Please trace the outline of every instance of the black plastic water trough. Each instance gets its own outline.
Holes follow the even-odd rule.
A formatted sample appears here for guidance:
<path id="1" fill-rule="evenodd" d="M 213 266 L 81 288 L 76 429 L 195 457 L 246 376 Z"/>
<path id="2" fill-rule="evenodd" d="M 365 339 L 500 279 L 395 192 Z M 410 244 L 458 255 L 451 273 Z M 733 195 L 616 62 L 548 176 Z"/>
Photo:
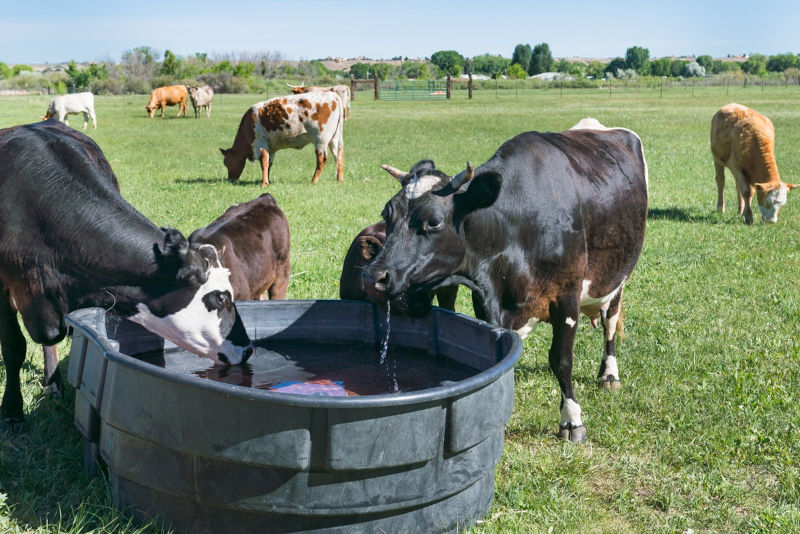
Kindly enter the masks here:
<path id="1" fill-rule="evenodd" d="M 161 350 L 164 355 L 177 348 L 135 324 L 95 308 L 76 311 L 68 319 L 74 331 L 67 376 L 76 390 L 75 423 L 84 437 L 87 467 L 94 466 L 98 454 L 108 467 L 115 503 L 132 516 L 154 520 L 184 533 L 271 532 L 452 532 L 471 524 L 488 512 L 494 492 L 494 469 L 503 449 L 504 427 L 513 409 L 513 367 L 522 350 L 518 335 L 465 316 L 436 308 L 423 320 L 391 316 L 391 345 L 407 346 L 475 370 L 468 378 L 406 393 L 342 397 L 309 396 L 220 383 L 142 361 L 134 356 Z M 365 344 L 379 348 L 384 332 L 385 314 L 371 304 L 357 301 L 262 301 L 236 303 L 252 339 L 303 344 L 311 342 Z"/>

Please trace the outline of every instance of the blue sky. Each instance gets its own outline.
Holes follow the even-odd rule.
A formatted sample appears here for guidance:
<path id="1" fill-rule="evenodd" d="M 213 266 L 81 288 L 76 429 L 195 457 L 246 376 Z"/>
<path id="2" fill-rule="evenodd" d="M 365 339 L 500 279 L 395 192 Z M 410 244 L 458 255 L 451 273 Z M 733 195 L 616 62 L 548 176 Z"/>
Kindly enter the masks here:
<path id="1" fill-rule="evenodd" d="M 468 57 L 489 52 L 510 57 L 516 43 L 548 43 L 555 57 L 622 57 L 629 46 L 638 45 L 649 49 L 651 57 L 709 54 L 717 58 L 735 54 L 800 52 L 797 24 L 800 19 L 800 0 L 729 1 L 679 0 L 658 2 L 621 0 L 593 1 L 520 1 L 498 0 L 387 1 L 305 0 L 262 1 L 217 0 L 103 1 L 0 0 L 0 61 L 9 64 L 56 63 L 66 61 L 119 61 L 124 50 L 146 45 L 160 53 L 168 49 L 182 57 L 203 51 L 213 57 L 228 54 L 278 52 L 284 60 L 314 59 L 328 56 L 386 58 L 397 56 L 424 57 L 442 49 L 453 49 Z"/>

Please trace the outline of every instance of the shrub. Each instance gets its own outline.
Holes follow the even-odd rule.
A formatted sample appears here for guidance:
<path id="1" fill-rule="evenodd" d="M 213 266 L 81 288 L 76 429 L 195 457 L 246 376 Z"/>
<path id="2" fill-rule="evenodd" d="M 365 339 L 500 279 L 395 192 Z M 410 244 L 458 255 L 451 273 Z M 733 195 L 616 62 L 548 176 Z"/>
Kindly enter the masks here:
<path id="1" fill-rule="evenodd" d="M 697 62 L 693 61 L 687 64 L 684 71 L 684 76 L 689 77 L 701 77 L 705 76 L 706 69 Z"/>
<path id="2" fill-rule="evenodd" d="M 122 85 L 119 79 L 115 78 L 109 78 L 105 79 L 96 79 L 90 83 L 90 89 L 94 94 L 118 95 L 122 93 Z"/>

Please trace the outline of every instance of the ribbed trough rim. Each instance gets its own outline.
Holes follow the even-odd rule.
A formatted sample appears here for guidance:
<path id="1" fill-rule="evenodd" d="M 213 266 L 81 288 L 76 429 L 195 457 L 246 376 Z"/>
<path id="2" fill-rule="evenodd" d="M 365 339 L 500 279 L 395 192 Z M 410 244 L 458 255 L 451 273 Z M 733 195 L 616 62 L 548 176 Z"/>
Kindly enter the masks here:
<path id="1" fill-rule="evenodd" d="M 399 406 L 432 402 L 464 395 L 481 389 L 512 370 L 522 351 L 522 342 L 516 333 L 464 315 L 435 307 L 433 313 L 453 314 L 461 320 L 481 325 L 492 332 L 499 347 L 502 338 L 510 338 L 508 353 L 498 362 L 489 368 L 466 379 L 446 385 L 406 393 L 340 397 L 316 396 L 279 392 L 219 382 L 164 368 L 119 352 L 96 328 L 98 322 L 105 323 L 105 311 L 96 307 L 75 311 L 66 317 L 67 322 L 76 330 L 80 331 L 100 347 L 109 361 L 169 381 L 186 386 L 244 399 L 293 406 L 334 409 L 358 409 Z M 320 303 L 336 307 L 337 300 L 288 300 L 284 301 L 256 301 L 278 307 L 283 303 Z"/>

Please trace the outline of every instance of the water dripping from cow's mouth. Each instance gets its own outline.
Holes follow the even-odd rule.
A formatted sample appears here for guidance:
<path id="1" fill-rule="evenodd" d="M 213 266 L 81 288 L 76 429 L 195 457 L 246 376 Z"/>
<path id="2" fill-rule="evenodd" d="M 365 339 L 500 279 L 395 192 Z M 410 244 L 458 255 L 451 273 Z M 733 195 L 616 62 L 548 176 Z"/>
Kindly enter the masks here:
<path id="1" fill-rule="evenodd" d="M 393 352 L 390 357 L 390 347 L 389 343 L 391 328 L 391 304 L 387 303 L 386 308 L 385 331 L 380 357 L 379 364 L 385 372 L 386 377 L 389 382 L 389 386 L 388 390 L 393 393 L 399 393 L 399 388 L 397 379 L 396 358 Z"/>

